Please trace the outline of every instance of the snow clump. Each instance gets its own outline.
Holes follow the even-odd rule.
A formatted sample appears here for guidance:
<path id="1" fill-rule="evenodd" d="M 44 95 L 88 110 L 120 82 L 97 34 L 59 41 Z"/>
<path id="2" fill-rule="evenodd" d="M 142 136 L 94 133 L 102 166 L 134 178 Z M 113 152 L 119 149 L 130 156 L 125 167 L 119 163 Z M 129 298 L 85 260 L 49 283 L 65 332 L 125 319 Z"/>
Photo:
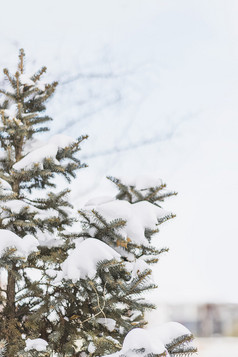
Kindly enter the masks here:
<path id="1" fill-rule="evenodd" d="M 12 248 L 15 250 L 14 255 L 21 256 L 25 258 L 27 258 L 32 252 L 36 252 L 37 250 L 37 246 L 39 245 L 38 241 L 35 237 L 31 235 L 27 235 L 22 238 L 21 238 L 14 233 L 8 230 L 0 229 L 0 258 L 4 254 L 6 250 Z"/>
<path id="2" fill-rule="evenodd" d="M 46 350 L 48 343 L 48 342 L 40 338 L 34 339 L 29 339 L 29 337 L 26 341 L 26 346 L 24 350 L 26 351 L 35 350 L 40 352 L 41 351 L 46 351 Z"/>
<path id="3" fill-rule="evenodd" d="M 54 282 L 59 282 L 63 279 L 71 279 L 75 283 L 79 280 L 88 278 L 92 279 L 95 277 L 97 269 L 97 265 L 100 261 L 107 260 L 114 260 L 112 259 L 120 260 L 120 255 L 113 249 L 106 244 L 102 242 L 97 239 L 89 238 L 78 244 L 77 244 L 76 248 L 71 251 L 65 261 L 61 265 L 61 272 L 59 272 Z"/>

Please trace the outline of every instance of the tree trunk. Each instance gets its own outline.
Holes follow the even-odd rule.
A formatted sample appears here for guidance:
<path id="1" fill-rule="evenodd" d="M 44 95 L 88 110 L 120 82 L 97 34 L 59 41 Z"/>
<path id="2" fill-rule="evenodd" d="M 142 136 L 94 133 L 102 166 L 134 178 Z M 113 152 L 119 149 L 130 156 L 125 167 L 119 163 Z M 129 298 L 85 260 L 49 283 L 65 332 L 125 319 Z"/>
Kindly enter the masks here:
<path id="1" fill-rule="evenodd" d="M 14 272 L 17 268 L 13 265 L 11 271 L 8 271 L 7 292 L 7 300 L 5 308 L 5 334 L 7 342 L 7 357 L 15 357 L 18 351 L 18 347 L 20 334 L 18 323 L 18 321 L 16 317 L 16 309 L 15 298 L 16 280 Z"/>
<path id="2" fill-rule="evenodd" d="M 14 274 L 13 269 L 12 271 L 8 271 L 8 275 L 7 290 L 7 297 L 6 310 L 8 318 L 12 318 L 15 317 L 15 283 L 16 283 Z M 14 270 L 14 267 L 13 268 Z"/>

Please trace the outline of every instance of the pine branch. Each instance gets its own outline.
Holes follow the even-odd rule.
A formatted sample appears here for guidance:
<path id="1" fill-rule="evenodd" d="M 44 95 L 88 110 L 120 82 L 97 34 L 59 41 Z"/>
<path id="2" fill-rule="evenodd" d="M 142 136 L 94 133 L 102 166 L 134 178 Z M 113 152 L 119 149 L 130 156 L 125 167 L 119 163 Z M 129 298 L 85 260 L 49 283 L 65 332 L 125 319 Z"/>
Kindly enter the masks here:
<path id="1" fill-rule="evenodd" d="M 194 339 L 194 337 L 191 333 L 190 335 L 182 335 L 175 339 L 171 342 L 167 344 L 166 343 L 166 348 L 168 351 L 172 356 L 176 356 L 189 355 L 195 352 L 197 352 L 197 349 L 193 347 L 186 345 L 189 343 Z"/>
<path id="2" fill-rule="evenodd" d="M 5 68 L 3 71 L 4 74 L 10 83 L 11 85 L 15 90 L 16 87 L 16 81 L 14 77 L 10 75 L 9 71 Z"/>
<path id="3" fill-rule="evenodd" d="M 40 80 L 41 76 L 45 73 L 46 73 L 47 69 L 45 66 L 43 67 L 31 77 L 32 81 L 35 82 L 39 80 Z"/>
<path id="4" fill-rule="evenodd" d="M 198 352 L 197 348 L 193 347 L 180 347 L 179 349 L 179 347 L 173 351 L 170 355 L 172 357 L 180 357 L 191 356 L 193 354 Z"/>

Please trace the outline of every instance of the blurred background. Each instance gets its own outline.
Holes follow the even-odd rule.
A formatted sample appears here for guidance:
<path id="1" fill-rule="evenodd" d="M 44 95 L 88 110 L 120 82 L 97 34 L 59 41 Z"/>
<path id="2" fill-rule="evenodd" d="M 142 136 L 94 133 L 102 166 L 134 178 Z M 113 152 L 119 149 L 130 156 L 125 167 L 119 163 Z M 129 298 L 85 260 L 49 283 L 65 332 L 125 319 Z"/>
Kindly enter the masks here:
<path id="1" fill-rule="evenodd" d="M 29 74 L 43 65 L 48 67 L 47 80 L 59 80 L 58 91 L 48 106 L 48 114 L 54 118 L 49 135 L 62 133 L 76 137 L 88 133 L 89 138 L 82 148 L 81 159 L 90 166 L 80 172 L 72 185 L 72 199 L 79 208 L 91 197 L 113 193 L 110 183 L 105 179 L 106 175 L 123 176 L 133 176 L 141 174 L 152 174 L 163 179 L 169 189 L 178 191 L 179 195 L 164 202 L 164 207 L 177 214 L 175 219 L 162 226 L 156 245 L 170 247 L 170 252 L 162 258 L 154 272 L 154 280 L 160 286 L 153 298 L 159 309 L 149 317 L 150 324 L 171 320 L 179 321 L 188 327 L 197 337 L 200 357 L 238 357 L 238 292 L 237 275 L 238 269 L 237 212 L 238 190 L 238 19 L 238 2 L 234 0 L 87 0 L 49 1 L 9 0 L 2 4 L 0 47 L 0 66 L 15 69 L 19 48 L 25 48 L 27 70 Z M 0 76 L 0 84 L 4 86 L 3 75 Z"/>

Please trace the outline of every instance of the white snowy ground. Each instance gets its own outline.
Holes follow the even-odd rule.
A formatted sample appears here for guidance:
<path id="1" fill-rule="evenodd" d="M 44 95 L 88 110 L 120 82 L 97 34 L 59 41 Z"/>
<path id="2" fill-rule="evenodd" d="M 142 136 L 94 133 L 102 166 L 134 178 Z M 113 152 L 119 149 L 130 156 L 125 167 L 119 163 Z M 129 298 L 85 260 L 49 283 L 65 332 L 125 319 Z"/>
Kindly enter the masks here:
<path id="1" fill-rule="evenodd" d="M 73 186 L 74 199 L 79 206 L 94 194 L 105 195 L 110 191 L 110 185 L 104 184 L 103 177 L 108 174 L 123 175 L 152 172 L 166 181 L 170 189 L 179 191 L 179 195 L 166 204 L 166 208 L 175 212 L 178 217 L 172 222 L 167 222 L 161 230 L 160 244 L 171 247 L 170 253 L 161 260 L 157 274 L 160 290 L 154 300 L 166 302 L 238 301 L 238 288 L 234 281 L 234 273 L 238 269 L 237 253 L 238 248 L 236 215 L 238 186 L 237 136 L 238 130 L 238 27 L 237 22 L 238 0 L 116 0 L 86 1 L 41 0 L 36 12 L 35 3 L 29 0 L 11 0 L 3 2 L 1 10 L 3 14 L 0 25 L 0 66 L 15 68 L 18 48 L 24 47 L 27 55 L 27 64 L 29 69 L 44 65 L 48 66 L 50 79 L 60 79 L 58 91 L 47 112 L 56 119 L 51 126 L 53 132 L 76 136 L 87 132 L 91 136 L 82 149 L 82 157 L 91 167 L 81 173 Z"/>
<path id="2" fill-rule="evenodd" d="M 199 350 L 198 355 L 200 357 L 237 357 L 238 355 L 238 338 L 220 338 L 216 337 L 218 338 L 201 338 L 197 340 L 197 345 Z"/>

